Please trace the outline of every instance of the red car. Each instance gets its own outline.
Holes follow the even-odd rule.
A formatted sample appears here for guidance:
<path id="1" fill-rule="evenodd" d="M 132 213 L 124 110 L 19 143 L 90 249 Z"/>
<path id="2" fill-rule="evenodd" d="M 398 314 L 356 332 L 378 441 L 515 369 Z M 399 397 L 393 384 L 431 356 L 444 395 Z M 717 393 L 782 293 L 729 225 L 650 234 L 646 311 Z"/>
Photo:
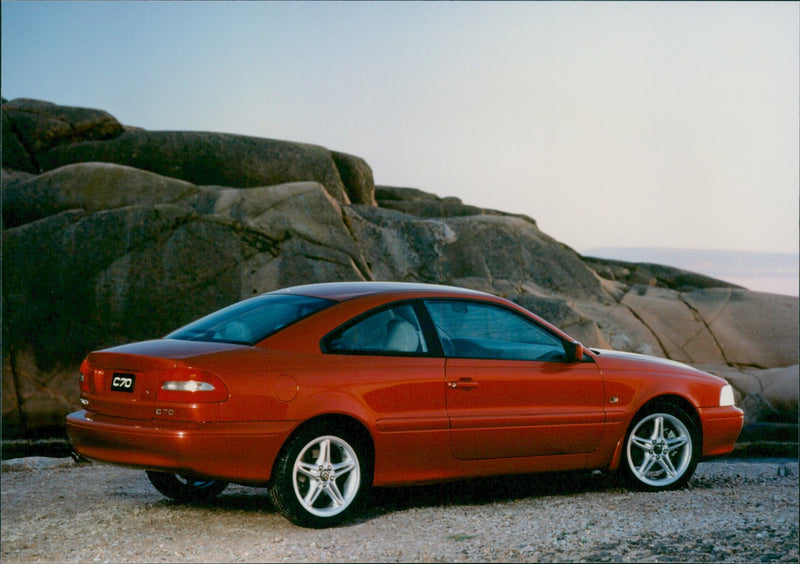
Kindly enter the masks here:
<path id="1" fill-rule="evenodd" d="M 207 500 L 220 493 L 229 482 L 267 487 L 276 506 L 291 522 L 316 528 L 335 524 L 355 513 L 371 486 L 396 486 L 480 476 L 585 469 L 620 470 L 634 486 L 651 490 L 675 489 L 687 483 L 700 459 L 730 453 L 741 429 L 744 413 L 734 405 L 732 389 L 725 381 L 682 364 L 652 357 L 586 348 L 555 327 L 510 301 L 480 292 L 425 284 L 356 282 L 308 285 L 275 291 L 231 305 L 162 338 L 91 353 L 81 366 L 81 399 L 84 409 L 67 416 L 67 430 L 77 455 L 92 460 L 142 468 L 160 493 L 180 501 Z"/>

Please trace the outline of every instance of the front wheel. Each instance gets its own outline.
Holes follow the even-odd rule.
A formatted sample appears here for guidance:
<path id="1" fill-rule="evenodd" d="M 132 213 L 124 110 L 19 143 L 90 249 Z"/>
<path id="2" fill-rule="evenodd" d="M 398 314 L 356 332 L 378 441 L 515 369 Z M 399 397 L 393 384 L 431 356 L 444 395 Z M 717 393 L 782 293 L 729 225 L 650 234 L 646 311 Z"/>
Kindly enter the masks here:
<path id="1" fill-rule="evenodd" d="M 146 471 L 147 476 L 152 485 L 161 493 L 169 498 L 184 502 L 204 502 L 209 501 L 217 496 L 227 487 L 228 483 L 216 480 L 203 479 L 190 476 L 151 471 Z"/>
<path id="2" fill-rule="evenodd" d="M 365 497 L 371 481 L 371 474 L 365 448 L 356 434 L 339 431 L 328 431 L 316 426 L 312 426 L 300 432 L 291 439 L 277 461 L 270 491 L 274 504 L 288 520 L 298 525 L 319 528 L 335 525 L 350 517 L 357 510 Z"/>
<path id="3" fill-rule="evenodd" d="M 623 469 L 631 484 L 638 489 L 654 491 L 677 489 L 685 485 L 694 473 L 699 456 L 700 447 L 698 434 L 690 417 L 681 409 L 676 406 L 662 406 L 637 416 L 625 441 Z"/>

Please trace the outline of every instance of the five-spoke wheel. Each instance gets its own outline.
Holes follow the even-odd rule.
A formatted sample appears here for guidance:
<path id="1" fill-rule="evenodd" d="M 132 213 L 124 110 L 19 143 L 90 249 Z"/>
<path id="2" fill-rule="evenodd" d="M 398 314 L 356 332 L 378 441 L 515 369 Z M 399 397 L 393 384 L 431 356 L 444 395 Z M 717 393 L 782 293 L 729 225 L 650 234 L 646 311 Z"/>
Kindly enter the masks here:
<path id="1" fill-rule="evenodd" d="M 675 489 L 681 487 L 691 478 L 697 464 L 699 443 L 693 422 L 685 412 L 676 406 L 663 406 L 657 409 L 640 414 L 634 421 L 626 439 L 623 468 L 634 486 L 650 490 Z"/>
<path id="2" fill-rule="evenodd" d="M 270 492 L 275 505 L 288 519 L 297 524 L 314 527 L 324 527 L 337 524 L 351 515 L 363 499 L 370 482 L 369 462 L 358 449 L 362 448 L 357 435 L 334 431 L 328 432 L 315 425 L 301 431 L 290 440 L 277 463 Z"/>

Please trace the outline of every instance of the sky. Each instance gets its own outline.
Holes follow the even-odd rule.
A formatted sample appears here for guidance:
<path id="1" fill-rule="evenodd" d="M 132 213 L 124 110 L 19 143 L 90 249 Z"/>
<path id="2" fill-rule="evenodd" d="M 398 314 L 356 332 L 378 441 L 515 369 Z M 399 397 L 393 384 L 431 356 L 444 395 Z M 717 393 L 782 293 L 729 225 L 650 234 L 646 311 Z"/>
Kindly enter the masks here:
<path id="1" fill-rule="evenodd" d="M 413 187 L 484 207 L 529 215 L 545 233 L 577 250 L 637 247 L 791 254 L 797 264 L 800 221 L 800 2 L 596 2 L 2 2 L 2 97 L 25 97 L 106 110 L 125 124 L 153 130 L 219 131 L 317 144 L 365 158 L 378 185 Z"/>

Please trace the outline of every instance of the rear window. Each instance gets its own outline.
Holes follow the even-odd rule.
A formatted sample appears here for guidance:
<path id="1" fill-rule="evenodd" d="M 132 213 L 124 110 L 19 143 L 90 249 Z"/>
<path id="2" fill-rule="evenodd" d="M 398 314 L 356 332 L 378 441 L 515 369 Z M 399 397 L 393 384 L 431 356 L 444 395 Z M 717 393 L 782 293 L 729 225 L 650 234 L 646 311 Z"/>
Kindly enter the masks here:
<path id="1" fill-rule="evenodd" d="M 334 304 L 331 300 L 295 295 L 272 295 L 268 294 L 234 304 L 191 323 L 169 334 L 165 338 L 170 339 L 196 341 L 223 342 L 252 345 L 279 331 L 285 327 Z"/>

